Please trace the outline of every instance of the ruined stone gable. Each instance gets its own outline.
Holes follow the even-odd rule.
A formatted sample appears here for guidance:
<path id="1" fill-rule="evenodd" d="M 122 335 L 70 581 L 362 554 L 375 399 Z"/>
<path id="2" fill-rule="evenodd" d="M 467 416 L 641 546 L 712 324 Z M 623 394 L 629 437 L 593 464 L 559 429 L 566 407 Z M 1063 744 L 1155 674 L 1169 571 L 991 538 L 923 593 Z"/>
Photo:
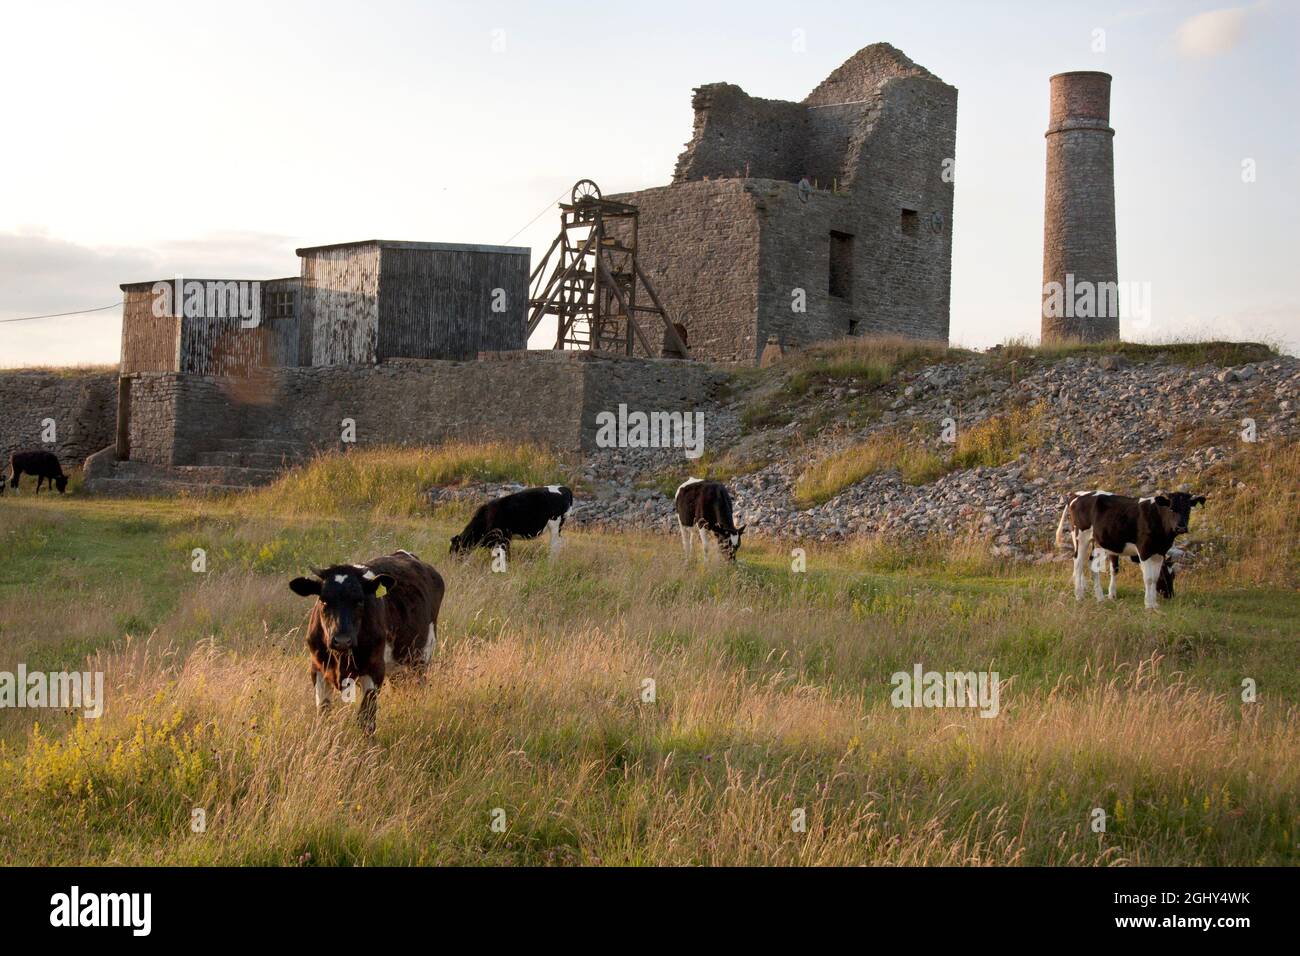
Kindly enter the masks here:
<path id="1" fill-rule="evenodd" d="M 660 293 L 686 327 L 692 358 L 754 364 L 769 338 L 791 347 L 847 335 L 896 334 L 947 341 L 948 333 L 957 91 L 886 43 L 859 51 L 799 103 L 752 97 L 733 84 L 714 83 L 695 89 L 693 137 L 679 158 L 671 185 L 615 197 L 641 208 L 639 258 Z"/>

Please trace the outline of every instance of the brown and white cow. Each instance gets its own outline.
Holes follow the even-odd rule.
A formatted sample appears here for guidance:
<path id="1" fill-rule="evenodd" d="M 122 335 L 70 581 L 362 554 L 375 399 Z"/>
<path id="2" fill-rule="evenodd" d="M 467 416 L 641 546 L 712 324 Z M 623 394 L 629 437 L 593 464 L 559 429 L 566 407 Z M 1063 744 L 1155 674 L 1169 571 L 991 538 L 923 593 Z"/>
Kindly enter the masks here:
<path id="1" fill-rule="evenodd" d="M 674 499 L 679 528 L 686 557 L 689 562 L 693 544 L 693 532 L 698 531 L 703 555 L 707 556 L 707 534 L 712 534 L 716 541 L 719 552 L 734 562 L 746 525 L 734 525 L 731 499 L 727 488 L 719 482 L 690 478 L 677 488 Z"/>
<path id="2" fill-rule="evenodd" d="M 329 709 L 334 690 L 342 692 L 345 699 L 360 691 L 360 718 L 366 733 L 374 733 L 378 692 L 390 663 L 428 664 L 437 641 L 437 620 L 445 589 L 440 573 L 407 551 L 397 551 L 360 565 L 340 564 L 314 571 L 315 578 L 297 577 L 288 584 L 297 595 L 318 597 L 310 613 L 306 635 L 318 713 Z"/>
<path id="3" fill-rule="evenodd" d="M 1173 572 L 1170 555 L 1177 552 L 1174 545 L 1177 536 L 1187 532 L 1191 508 L 1205 503 L 1206 497 L 1183 492 L 1139 498 L 1117 495 L 1104 491 L 1074 493 L 1067 501 L 1058 524 L 1056 539 L 1058 546 L 1063 545 L 1063 530 L 1069 525 L 1074 549 L 1073 579 L 1076 599 L 1081 600 L 1086 590 L 1087 571 L 1092 570 L 1095 598 L 1103 600 L 1100 577 L 1103 562 L 1110 564 L 1111 576 L 1109 597 L 1116 596 L 1115 579 L 1119 556 L 1131 557 L 1142 566 L 1146 608 L 1156 608 L 1158 592 L 1173 597 Z"/>

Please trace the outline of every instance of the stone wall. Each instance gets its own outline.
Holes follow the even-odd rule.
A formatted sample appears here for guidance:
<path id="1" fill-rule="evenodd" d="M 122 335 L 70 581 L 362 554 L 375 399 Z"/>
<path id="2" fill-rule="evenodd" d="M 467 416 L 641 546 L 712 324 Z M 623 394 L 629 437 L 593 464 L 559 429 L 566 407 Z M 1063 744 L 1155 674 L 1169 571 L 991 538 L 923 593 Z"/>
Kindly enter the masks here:
<path id="1" fill-rule="evenodd" d="M 598 415 L 603 412 L 610 412 L 617 416 L 619 404 L 625 404 L 629 412 L 685 412 L 699 410 L 725 377 L 725 373 L 707 364 L 673 359 L 647 360 L 617 356 L 596 358 L 587 353 L 578 353 L 584 355 L 584 408 L 582 420 L 582 449 L 594 449 Z"/>
<path id="2" fill-rule="evenodd" d="M 610 197 L 639 207 L 638 262 L 673 318 L 686 326 L 691 356 L 718 362 L 753 362 L 761 343 L 757 339 L 756 322 L 759 294 L 759 214 L 753 186 L 745 179 L 729 179 L 685 183 Z M 663 329 L 648 321 L 642 324 L 656 351 L 662 347 Z"/>
<path id="3" fill-rule="evenodd" d="M 117 373 L 113 369 L 53 371 L 25 370 L 0 371 L 0 468 L 7 474 L 10 455 L 15 451 L 41 449 L 53 451 L 59 458 L 65 470 L 80 466 L 88 456 L 114 441 Z M 43 443 L 43 419 L 54 420 L 57 441 L 52 444 Z"/>
<path id="4" fill-rule="evenodd" d="M 674 176 L 675 183 L 721 178 L 756 178 L 797 179 L 805 174 L 805 151 L 810 135 L 808 110 L 801 104 L 753 97 L 734 84 L 716 83 L 697 88 L 693 93 L 692 106 L 695 113 L 693 138 L 679 158 Z"/>
<path id="5" fill-rule="evenodd" d="M 678 163 L 673 185 L 611 197 L 640 207 L 639 260 L 671 313 L 686 326 L 691 358 L 755 364 L 770 337 L 789 347 L 850 335 L 893 334 L 946 341 L 949 333 L 950 282 L 957 91 L 886 44 L 874 44 L 851 57 L 801 103 L 761 100 L 729 84 L 711 84 L 695 91 L 695 133 Z M 847 285 L 831 290 L 832 233 L 839 233 L 836 257 L 849 265 Z M 800 190 L 797 182 L 806 176 L 813 188 Z"/>
<path id="6" fill-rule="evenodd" d="M 129 397 L 129 407 L 127 432 L 129 453 L 131 459 L 164 466 L 175 463 L 176 428 L 181 383 L 186 377 L 173 372 L 138 372 L 125 377 L 124 381 Z"/>
<path id="7" fill-rule="evenodd" d="M 278 442 L 292 448 L 341 449 L 344 419 L 355 422 L 355 445 L 435 445 L 452 440 L 530 442 L 573 453 L 593 447 L 597 413 L 625 403 L 633 410 L 688 411 L 703 402 L 721 373 L 695 362 L 595 357 L 589 353 L 525 352 L 486 353 L 482 361 L 392 360 L 369 366 L 309 367 L 260 370 L 247 378 L 231 379 L 169 373 L 142 373 L 131 378 L 131 459 L 160 465 L 188 465 L 230 440 Z"/>

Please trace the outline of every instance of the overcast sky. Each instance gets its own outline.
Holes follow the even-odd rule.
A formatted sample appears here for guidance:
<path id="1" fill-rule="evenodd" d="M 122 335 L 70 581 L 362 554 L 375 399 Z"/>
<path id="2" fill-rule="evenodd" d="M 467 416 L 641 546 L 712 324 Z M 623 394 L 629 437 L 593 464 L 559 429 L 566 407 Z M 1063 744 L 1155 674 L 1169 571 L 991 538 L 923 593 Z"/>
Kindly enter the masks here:
<path id="1" fill-rule="evenodd" d="M 959 90 L 951 329 L 954 343 L 981 346 L 1038 333 L 1048 76 L 1083 68 L 1112 72 L 1120 280 L 1150 284 L 1151 320 L 1126 324 L 1125 337 L 1266 339 L 1300 352 L 1296 225 L 1300 222 L 1300 13 L 1294 0 L 1272 0 L 1231 7 L 1187 0 L 1108 2 L 681 2 L 577 4 L 555 2 L 45 3 L 5 6 L 0 45 L 0 319 L 97 307 L 119 301 L 118 283 L 174 276 L 261 278 L 298 274 L 294 246 L 371 238 L 531 245 L 540 255 L 558 227 L 552 203 L 578 178 L 590 177 L 610 193 L 666 183 L 692 127 L 691 88 L 707 82 L 733 81 L 753 95 L 797 101 L 859 47 L 887 40 Z M 121 325 L 116 309 L 85 316 L 0 324 L 0 366 L 117 361 Z"/>

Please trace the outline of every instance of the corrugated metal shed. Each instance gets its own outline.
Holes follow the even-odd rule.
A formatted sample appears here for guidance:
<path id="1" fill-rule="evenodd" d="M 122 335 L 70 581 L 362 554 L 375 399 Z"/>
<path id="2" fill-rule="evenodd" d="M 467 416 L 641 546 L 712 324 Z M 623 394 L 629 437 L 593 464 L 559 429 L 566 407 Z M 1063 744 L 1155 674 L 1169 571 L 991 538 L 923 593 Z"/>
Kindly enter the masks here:
<path id="1" fill-rule="evenodd" d="M 246 374 L 251 368 L 298 365 L 298 276 L 272 280 L 226 280 L 184 279 L 185 289 L 200 288 L 203 296 L 192 299 L 184 292 L 177 297 L 174 280 L 122 284 L 124 296 L 121 375 L 147 371 L 181 372 L 226 376 Z"/>
<path id="2" fill-rule="evenodd" d="M 473 359 L 479 352 L 526 348 L 526 307 L 530 249 L 517 247 L 379 240 L 368 240 L 297 249 L 303 261 L 303 336 L 310 334 L 310 355 L 303 364 L 321 365 L 367 363 L 393 358 Z"/>

